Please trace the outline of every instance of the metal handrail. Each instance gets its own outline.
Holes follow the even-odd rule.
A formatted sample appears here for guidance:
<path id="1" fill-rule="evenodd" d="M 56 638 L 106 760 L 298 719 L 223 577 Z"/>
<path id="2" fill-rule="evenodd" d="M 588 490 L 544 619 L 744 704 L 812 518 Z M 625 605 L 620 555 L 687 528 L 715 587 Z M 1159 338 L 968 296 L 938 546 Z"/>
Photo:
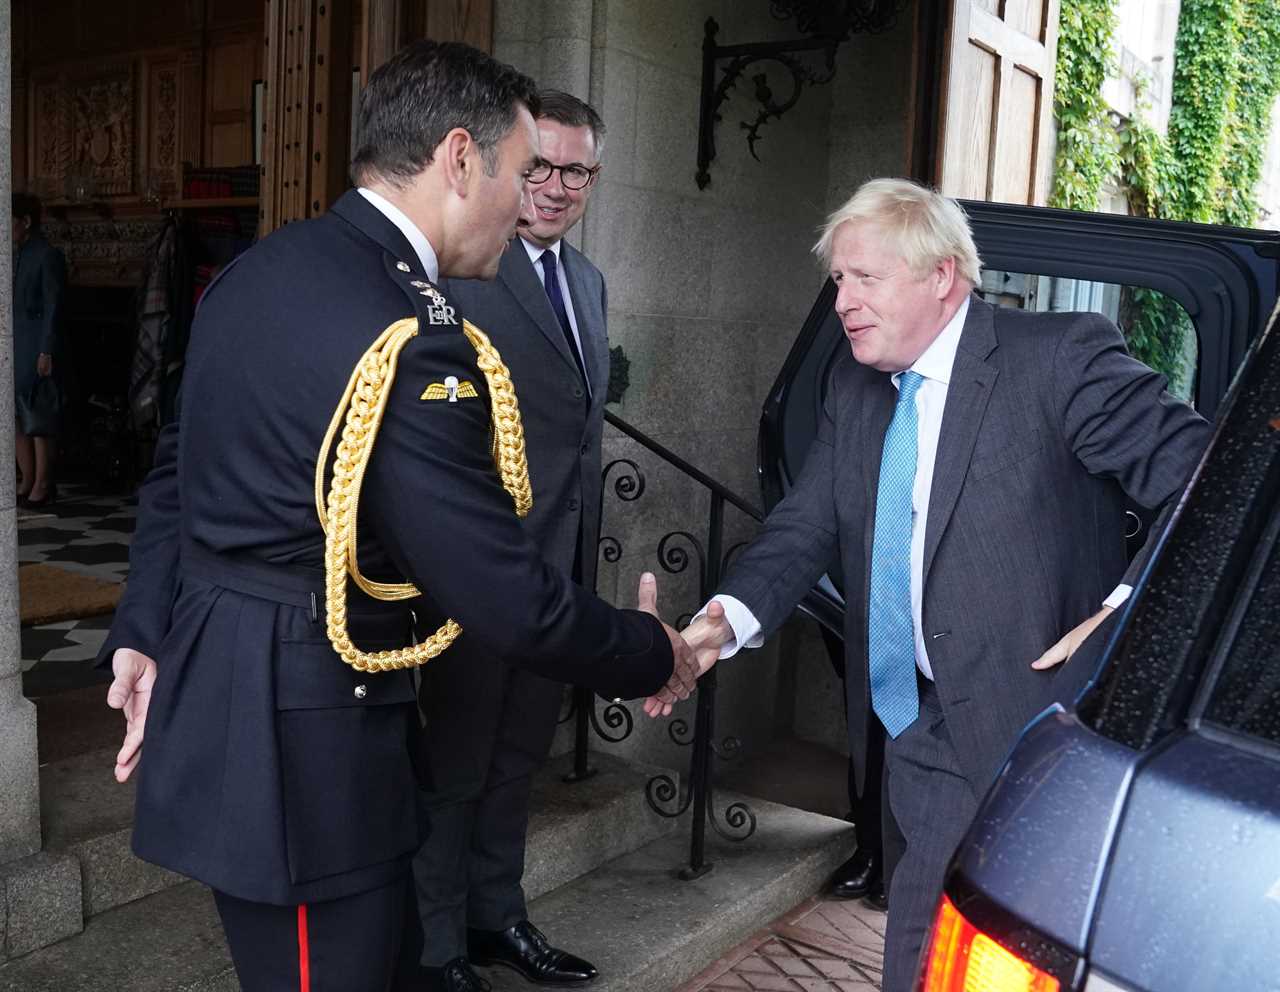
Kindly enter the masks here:
<path id="1" fill-rule="evenodd" d="M 706 825 L 728 840 L 744 841 L 755 832 L 756 816 L 746 804 L 735 800 L 723 812 L 724 826 L 717 819 L 712 787 L 712 757 L 729 758 L 741 748 L 741 742 L 731 737 L 717 745 L 714 740 L 717 669 L 712 667 L 698 682 L 694 732 L 690 738 L 686 721 L 680 717 L 668 724 L 668 734 L 677 745 L 692 745 L 687 792 L 682 800 L 676 782 L 666 773 L 652 777 L 646 787 L 646 799 L 653 811 L 671 819 L 693 808 L 689 864 L 679 872 L 682 879 L 698 878 L 712 869 L 705 856 Z M 718 586 L 727 560 L 736 548 L 724 552 L 724 507 L 728 503 L 759 523 L 764 514 L 751 503 L 619 417 L 606 410 L 607 422 L 711 493 L 706 548 L 690 531 L 678 530 L 665 534 L 658 544 L 659 566 L 672 574 L 684 571 L 693 559 L 698 562 L 701 600 L 706 602 Z M 591 728 L 605 741 L 615 743 L 629 736 L 633 725 L 630 712 L 615 702 L 604 709 L 604 728 L 596 714 L 594 694 L 588 688 L 574 687 L 571 710 L 563 721 L 576 717 L 574 769 L 564 780 L 575 783 L 595 774 L 588 761 L 588 741 Z M 606 483 L 612 468 L 621 464 L 632 473 L 617 480 L 613 488 L 618 498 L 633 502 L 643 494 L 645 483 L 640 467 L 629 458 L 618 458 L 606 464 L 602 474 Z M 610 562 L 620 560 L 621 546 L 613 537 L 600 537 L 601 555 Z M 609 487 L 601 485 L 601 520 L 604 496 Z M 687 543 L 692 552 L 676 543 L 677 539 Z"/>
<path id="2" fill-rule="evenodd" d="M 610 411 L 606 410 L 604 414 L 605 421 L 624 433 L 661 458 L 758 522 L 763 522 L 765 514 L 745 499 L 723 485 Z"/>

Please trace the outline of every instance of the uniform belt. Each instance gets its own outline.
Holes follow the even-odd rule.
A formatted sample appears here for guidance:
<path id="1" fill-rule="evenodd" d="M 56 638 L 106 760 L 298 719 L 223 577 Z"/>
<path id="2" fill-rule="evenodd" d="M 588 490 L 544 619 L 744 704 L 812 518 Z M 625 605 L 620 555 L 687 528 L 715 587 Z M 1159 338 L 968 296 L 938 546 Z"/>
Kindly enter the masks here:
<path id="1" fill-rule="evenodd" d="M 190 541 L 184 541 L 181 556 L 183 574 L 207 583 L 257 598 L 309 610 L 313 621 L 318 619 L 320 605 L 324 602 L 325 577 L 322 569 L 270 563 L 247 556 L 213 552 L 203 548 Z"/>
<path id="2" fill-rule="evenodd" d="M 245 555 L 212 552 L 188 540 L 183 542 L 181 564 L 183 575 L 249 596 L 306 610 L 312 623 L 322 622 L 325 610 L 325 575 L 322 568 L 271 563 Z M 353 632 L 364 638 L 413 638 L 416 616 L 407 602 L 375 600 L 348 583 L 348 616 Z"/>

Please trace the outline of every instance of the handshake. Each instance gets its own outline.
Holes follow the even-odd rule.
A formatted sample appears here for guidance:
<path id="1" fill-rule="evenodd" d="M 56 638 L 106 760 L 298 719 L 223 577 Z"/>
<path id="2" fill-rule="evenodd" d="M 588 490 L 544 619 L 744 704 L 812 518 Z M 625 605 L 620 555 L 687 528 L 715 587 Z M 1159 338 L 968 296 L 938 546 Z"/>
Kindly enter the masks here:
<path id="1" fill-rule="evenodd" d="M 643 707 L 646 714 L 652 718 L 669 715 L 676 701 L 688 698 L 695 689 L 698 678 L 712 667 L 718 659 L 721 647 L 736 636 L 725 617 L 723 608 L 719 602 L 711 602 L 705 612 L 680 633 L 663 623 L 672 644 L 674 659 L 674 668 L 670 680 L 658 693 L 645 700 Z M 638 609 L 657 617 L 657 585 L 655 575 L 645 572 L 640 579 L 638 593 Z"/>

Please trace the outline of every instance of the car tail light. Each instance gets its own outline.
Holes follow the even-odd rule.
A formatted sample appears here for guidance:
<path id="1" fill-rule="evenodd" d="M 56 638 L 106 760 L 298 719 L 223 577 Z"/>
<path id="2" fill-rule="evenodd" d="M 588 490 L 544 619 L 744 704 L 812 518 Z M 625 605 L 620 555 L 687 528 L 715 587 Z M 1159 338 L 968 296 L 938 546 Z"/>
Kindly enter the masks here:
<path id="1" fill-rule="evenodd" d="M 944 895 L 937 911 L 921 984 L 921 992 L 1058 992 L 1060 984 L 1057 979 L 1014 954 L 976 927 L 958 911 L 949 898 Z"/>

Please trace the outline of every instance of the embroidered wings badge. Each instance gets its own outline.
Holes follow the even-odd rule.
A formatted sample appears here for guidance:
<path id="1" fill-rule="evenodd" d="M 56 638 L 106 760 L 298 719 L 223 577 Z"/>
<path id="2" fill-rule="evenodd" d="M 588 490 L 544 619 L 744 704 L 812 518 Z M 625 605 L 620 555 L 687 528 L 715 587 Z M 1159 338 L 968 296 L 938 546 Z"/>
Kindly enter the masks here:
<path id="1" fill-rule="evenodd" d="M 430 383 L 420 397 L 422 401 L 435 400 L 446 400 L 452 404 L 460 399 L 477 398 L 478 394 L 474 385 L 469 381 L 465 380 L 459 381 L 456 376 L 448 376 L 441 382 Z"/>

